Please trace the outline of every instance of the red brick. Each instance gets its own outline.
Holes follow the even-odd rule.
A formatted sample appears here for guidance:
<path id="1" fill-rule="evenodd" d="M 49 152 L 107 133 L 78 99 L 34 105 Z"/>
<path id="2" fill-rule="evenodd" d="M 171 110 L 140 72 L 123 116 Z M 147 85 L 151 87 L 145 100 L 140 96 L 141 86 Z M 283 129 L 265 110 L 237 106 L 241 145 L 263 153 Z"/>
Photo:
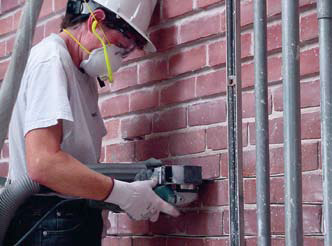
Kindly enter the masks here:
<path id="1" fill-rule="evenodd" d="M 184 128 L 187 126 L 187 113 L 186 108 L 177 108 L 173 109 L 161 112 L 155 113 L 153 117 L 153 132 L 165 132 L 174 130 Z"/>
<path id="2" fill-rule="evenodd" d="M 131 142 L 129 143 L 127 143 L 113 144 L 106 147 L 106 161 L 109 162 L 132 162 L 134 161 L 135 153 L 135 144 Z"/>
<path id="3" fill-rule="evenodd" d="M 320 106 L 320 86 L 319 81 L 310 81 L 312 82 L 301 83 L 301 108 L 313 107 Z M 273 92 L 273 98 L 274 110 L 279 111 L 283 111 L 283 97 L 282 99 L 283 94 L 283 90 L 282 86 L 276 88 Z"/>
<path id="4" fill-rule="evenodd" d="M 154 237 L 148 238 L 144 237 L 144 238 L 135 237 L 134 239 L 133 237 L 133 246 L 157 246 L 155 245 L 162 246 L 166 246 L 166 240 L 168 239 L 161 237 Z"/>
<path id="5" fill-rule="evenodd" d="M 255 118 L 256 114 L 256 108 L 255 104 L 256 98 L 254 92 L 248 92 L 242 94 L 242 99 L 243 103 L 242 110 L 242 117 L 245 118 Z M 268 114 L 271 114 L 272 112 L 271 95 L 268 95 Z"/>
<path id="6" fill-rule="evenodd" d="M 227 149 L 227 127 L 225 126 L 217 126 L 219 127 L 215 127 L 207 129 L 207 148 L 210 149 L 214 150 Z"/>
<path id="7" fill-rule="evenodd" d="M 269 121 L 269 140 L 270 144 L 274 144 L 283 143 L 283 118 L 275 118 L 270 120 Z M 249 124 L 250 138 L 250 143 L 255 144 L 256 142 L 255 137 L 256 139 L 256 134 L 255 125 L 253 124 Z"/>
<path id="8" fill-rule="evenodd" d="M 244 203 L 247 204 L 255 204 L 256 202 L 256 180 L 254 179 L 244 179 L 243 181 L 243 185 Z"/>
<path id="9" fill-rule="evenodd" d="M 221 221 L 222 221 L 223 216 L 223 212 L 221 211 L 215 211 L 211 210 L 213 211 L 200 211 L 186 212 L 184 216 L 185 216 L 184 220 L 186 221 L 186 234 L 193 235 L 212 235 L 214 236 L 219 235 L 217 236 L 223 235 L 223 230 Z M 195 223 L 191 222 L 195 221 Z"/>
<path id="10" fill-rule="evenodd" d="M 0 58 L 6 55 L 6 41 L 1 41 L 0 44 Z"/>
<path id="11" fill-rule="evenodd" d="M 177 45 L 178 43 L 177 39 L 178 35 L 178 27 L 176 26 L 172 26 L 170 27 L 163 28 L 152 32 L 150 35 L 151 40 L 155 45 L 158 51 L 164 51 L 173 47 Z"/>
<path id="12" fill-rule="evenodd" d="M 43 3 L 39 17 L 39 19 L 43 18 L 49 15 L 53 12 L 53 0 L 44 0 Z"/>
<path id="13" fill-rule="evenodd" d="M 163 15 L 164 19 L 167 19 L 179 16 L 191 11 L 192 11 L 193 7 L 193 1 L 191 0 L 184 1 L 182 0 L 164 0 L 163 3 Z"/>
<path id="14" fill-rule="evenodd" d="M 13 29 L 15 30 L 18 29 L 18 25 L 19 26 L 22 13 L 22 10 L 20 9 L 16 11 L 14 15 L 13 25 Z"/>
<path id="15" fill-rule="evenodd" d="M 303 193 L 303 202 L 311 202 L 309 203 L 317 202 L 322 203 L 323 199 L 323 189 L 322 174 L 320 173 L 307 173 L 309 174 L 304 174 L 302 179 Z"/>
<path id="16" fill-rule="evenodd" d="M 240 9 L 241 15 L 241 26 L 245 26 L 249 24 L 253 23 L 253 1 L 251 0 L 247 0 L 249 1 L 241 1 L 241 11 Z"/>
<path id="17" fill-rule="evenodd" d="M 67 5 L 67 0 L 55 0 L 54 3 L 54 7 L 56 12 L 61 10 L 65 10 Z"/>
<path id="18" fill-rule="evenodd" d="M 140 116 L 135 116 L 121 121 L 121 137 L 125 139 L 131 139 L 136 137 L 140 137 L 151 133 L 152 123 L 152 122 L 151 118 L 146 116 L 147 115 L 144 115 Z"/>
<path id="19" fill-rule="evenodd" d="M 217 71 L 202 75 L 197 77 L 197 88 L 196 90 L 197 96 L 206 96 L 224 92 L 226 92 L 226 73 L 225 69 L 223 69 Z"/>
<path id="20" fill-rule="evenodd" d="M 142 235 L 149 234 L 149 225 L 148 221 L 135 221 L 129 218 L 127 214 L 123 213 L 110 213 L 109 215 L 109 219 L 111 223 L 111 226 L 109 230 L 108 229 L 108 234 L 125 235 L 135 234 L 136 235 Z"/>
<path id="21" fill-rule="evenodd" d="M 253 56 L 253 48 L 254 50 L 253 43 L 253 34 L 250 32 L 241 35 L 241 57 L 243 58 L 251 56 Z"/>
<path id="22" fill-rule="evenodd" d="M 319 139 L 321 136 L 321 131 L 320 116 L 320 112 L 313 112 L 315 113 L 310 113 L 302 114 L 301 117 L 301 138 L 304 139 Z"/>
<path id="23" fill-rule="evenodd" d="M 303 52 L 301 52 L 300 59 L 300 73 L 303 77 L 303 75 L 307 75 L 320 72 L 319 71 L 319 50 L 318 48 L 314 48 Z"/>
<path id="24" fill-rule="evenodd" d="M 315 2 L 316 4 L 316 0 L 299 0 L 299 3 L 300 7 L 307 7 L 312 6 L 310 7 L 314 6 Z"/>
<path id="25" fill-rule="evenodd" d="M 192 99 L 195 97 L 195 78 L 190 78 L 188 79 L 180 80 L 168 86 L 163 88 L 161 91 L 161 104 L 163 105 L 168 104 L 185 101 Z"/>
<path id="26" fill-rule="evenodd" d="M 154 81 L 164 80 L 167 76 L 167 63 L 165 60 L 161 60 L 157 59 L 159 60 L 149 60 L 139 65 L 139 84 L 142 84 Z"/>
<path id="27" fill-rule="evenodd" d="M 183 133 L 181 133 L 170 136 L 170 152 L 173 156 L 189 154 L 199 153 L 204 151 L 206 146 L 205 135 L 205 130 L 197 130 L 199 131 L 194 131 Z"/>
<path id="28" fill-rule="evenodd" d="M 20 4 L 18 0 L 1 0 L 1 13 L 3 13 L 7 12 L 7 11 L 19 6 Z"/>
<path id="29" fill-rule="evenodd" d="M 242 73 L 242 88 L 250 87 L 254 86 L 254 64 L 251 62 L 249 63 L 242 64 L 242 70 L 241 75 Z"/>
<path id="30" fill-rule="evenodd" d="M 8 163 L 0 163 L 0 177 L 7 177 L 8 171 Z"/>
<path id="31" fill-rule="evenodd" d="M 198 0 L 198 4 L 197 2 L 198 7 L 202 8 L 203 7 L 207 7 L 207 6 L 217 3 L 221 3 L 225 1 L 221 0 Z"/>
<path id="32" fill-rule="evenodd" d="M 303 16 L 302 16 L 300 20 L 300 40 L 303 41 L 309 40 L 311 39 L 318 38 L 318 23 L 317 14 L 316 12 L 309 15 Z"/>
<path id="33" fill-rule="evenodd" d="M 228 180 L 223 180 L 219 181 L 215 181 L 204 184 L 200 187 L 199 196 L 199 200 L 203 206 L 226 206 L 228 203 Z"/>
<path id="34" fill-rule="evenodd" d="M 52 33 L 59 33 L 60 31 L 60 27 L 62 20 L 63 17 L 62 16 L 58 16 L 48 21 L 45 25 L 45 37 L 49 36 Z M 57 2 L 57 1 L 58 0 L 54 1 Z"/>
<path id="35" fill-rule="evenodd" d="M 152 234 L 165 234 L 169 235 L 174 234 L 184 233 L 186 229 L 186 226 L 185 215 L 182 213 L 179 217 L 175 218 L 167 215 L 161 214 L 157 222 L 153 223 L 152 222 L 150 226 Z"/>
<path id="36" fill-rule="evenodd" d="M 153 108 L 158 106 L 159 102 L 159 92 L 154 90 L 145 90 L 143 91 L 135 91 L 131 94 L 130 95 L 130 112 L 148 109 Z"/>
<path id="37" fill-rule="evenodd" d="M 8 64 L 9 66 L 9 61 L 3 61 L 5 62 L 0 62 L 0 80 L 3 80 L 6 72 L 7 70 Z"/>
<path id="38" fill-rule="evenodd" d="M 208 48 L 209 56 L 209 65 L 212 66 L 224 64 L 226 63 L 226 59 L 227 55 L 226 50 L 226 41 L 224 40 L 222 40 L 217 42 L 209 44 Z"/>
<path id="39" fill-rule="evenodd" d="M 270 50 L 278 49 L 282 47 L 282 28 L 281 23 L 278 22 L 278 23 L 271 25 L 268 26 L 267 31 L 267 48 L 270 52 Z"/>
<path id="40" fill-rule="evenodd" d="M 122 69 L 121 69 L 115 73 L 114 74 L 114 81 L 111 85 L 111 87 L 110 87 L 112 92 L 116 91 L 133 86 L 137 84 L 138 82 L 137 70 L 137 66 L 132 66 L 130 67 L 126 67 Z"/>
<path id="41" fill-rule="evenodd" d="M 168 160 L 165 162 L 170 164 L 189 165 L 201 166 L 202 168 L 202 173 L 203 179 L 211 179 L 216 178 L 220 176 L 220 155 L 209 155 L 211 156 L 192 157 L 180 158 Z"/>
<path id="42" fill-rule="evenodd" d="M 139 160 L 146 160 L 153 157 L 158 159 L 167 157 L 169 154 L 168 148 L 169 144 L 169 138 L 167 137 L 163 137 L 159 138 L 155 138 L 146 140 L 137 141 L 136 144 L 136 159 Z"/>
<path id="43" fill-rule="evenodd" d="M 277 57 L 275 56 L 273 57 L 269 57 L 268 60 L 268 79 L 269 83 L 277 81 L 281 81 L 282 79 L 282 61 L 281 57 Z"/>
<path id="44" fill-rule="evenodd" d="M 41 26 L 37 26 L 35 30 L 33 41 L 33 45 L 34 45 L 40 42 L 44 37 L 44 25 L 39 25 Z"/>
<path id="45" fill-rule="evenodd" d="M 173 237 L 169 237 L 171 238 L 167 238 L 167 246 L 213 246 L 229 246 L 228 238 L 227 237 L 223 237 L 217 238 L 219 237 L 211 238 L 189 238 L 187 237 L 183 238 Z"/>
<path id="46" fill-rule="evenodd" d="M 269 16 L 273 16 L 277 14 L 280 14 L 281 12 L 281 0 L 268 0 L 267 3 L 267 15 Z"/>
<path id="47" fill-rule="evenodd" d="M 205 46 L 201 46 L 199 47 L 190 49 L 176 54 L 172 56 L 171 57 L 169 63 L 170 76 L 171 75 L 173 76 L 188 72 L 192 72 L 199 69 L 203 68 L 206 64 L 206 48 Z"/>
<path id="48" fill-rule="evenodd" d="M 3 146 L 1 153 L 2 153 L 1 157 L 4 158 L 8 158 L 9 156 L 9 148 L 8 143 L 4 143 Z"/>
<path id="49" fill-rule="evenodd" d="M 101 113 L 103 117 L 107 117 L 119 115 L 124 114 L 129 112 L 129 99 L 128 95 L 119 95 L 106 100 L 101 103 Z"/>
<path id="50" fill-rule="evenodd" d="M 216 236 L 218 235 L 222 235 L 222 225 L 223 211 L 187 211 L 177 218 L 172 218 L 164 216 L 161 217 L 158 222 L 152 224 L 151 229 L 154 234 L 175 234 L 184 233 L 188 235 L 212 235 Z M 192 223 L 193 220 L 196 223 Z"/>
<path id="51" fill-rule="evenodd" d="M 132 238 L 126 237 L 112 237 L 108 236 L 102 240 L 102 246 L 132 246 Z"/>
<path id="52" fill-rule="evenodd" d="M 215 123 L 224 122 L 226 121 L 227 114 L 226 113 L 226 104 L 224 99 L 218 99 L 220 100 L 215 100 L 208 102 L 196 104 L 189 106 L 188 112 L 189 126 L 206 125 Z"/>
<path id="53" fill-rule="evenodd" d="M 324 238 L 320 237 L 322 238 L 311 237 L 313 238 L 304 237 L 304 246 L 323 246 L 324 244 Z"/>
<path id="54" fill-rule="evenodd" d="M 0 31 L 0 35 L 2 35 L 10 32 L 13 31 L 13 15 L 10 15 L 6 17 L 0 19 L 0 27 L 1 25 Z"/>
<path id="55" fill-rule="evenodd" d="M 221 22 L 221 16 L 219 13 L 218 15 L 208 16 L 206 15 L 197 19 L 192 20 L 181 25 L 180 28 L 180 33 L 181 43 L 184 43 L 213 35 L 214 35 L 221 32 L 225 32 L 225 22 Z M 203 27 L 205 28 L 196 28 L 199 26 Z"/>
<path id="56" fill-rule="evenodd" d="M 14 45 L 15 37 L 14 35 L 13 37 L 6 40 L 6 54 L 7 56 L 12 54 L 13 49 Z"/>
<path id="57" fill-rule="evenodd" d="M 196 92 L 198 97 L 211 95 L 219 93 L 226 92 L 226 73 L 225 69 L 221 69 L 223 70 L 214 71 L 210 73 L 202 75 L 197 77 L 197 85 Z"/>

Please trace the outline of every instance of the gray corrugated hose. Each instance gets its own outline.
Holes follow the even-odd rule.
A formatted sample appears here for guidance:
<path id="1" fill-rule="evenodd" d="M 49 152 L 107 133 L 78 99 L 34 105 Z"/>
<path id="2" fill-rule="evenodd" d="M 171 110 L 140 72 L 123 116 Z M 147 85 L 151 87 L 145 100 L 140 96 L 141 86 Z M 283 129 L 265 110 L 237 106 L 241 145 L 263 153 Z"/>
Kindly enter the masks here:
<path id="1" fill-rule="evenodd" d="M 0 90 L 0 149 L 2 149 L 4 141 L 7 136 L 9 123 L 19 90 L 21 81 L 29 55 L 32 44 L 35 28 L 43 2 L 43 0 L 27 0 L 25 4 L 23 14 L 21 18 L 19 28 L 17 33 L 12 56 L 10 63 Z M 24 201 L 30 195 L 39 191 L 39 185 L 31 180 L 28 176 L 25 176 L 11 184 L 8 183 L 0 195 L 0 246 L 2 246 L 5 234 L 9 225 L 10 221 L 16 210 Z"/>

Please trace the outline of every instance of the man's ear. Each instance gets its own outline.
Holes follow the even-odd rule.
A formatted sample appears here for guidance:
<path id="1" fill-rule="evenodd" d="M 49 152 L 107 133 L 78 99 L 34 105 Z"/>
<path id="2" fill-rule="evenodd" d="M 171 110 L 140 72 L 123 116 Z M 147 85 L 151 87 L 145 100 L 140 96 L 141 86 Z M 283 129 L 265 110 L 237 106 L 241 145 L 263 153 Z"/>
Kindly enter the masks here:
<path id="1" fill-rule="evenodd" d="M 91 33 L 92 31 L 92 25 L 96 18 L 99 24 L 100 23 L 106 18 L 105 13 L 102 9 L 98 9 L 94 11 L 92 15 L 91 13 L 88 20 L 88 28 Z"/>

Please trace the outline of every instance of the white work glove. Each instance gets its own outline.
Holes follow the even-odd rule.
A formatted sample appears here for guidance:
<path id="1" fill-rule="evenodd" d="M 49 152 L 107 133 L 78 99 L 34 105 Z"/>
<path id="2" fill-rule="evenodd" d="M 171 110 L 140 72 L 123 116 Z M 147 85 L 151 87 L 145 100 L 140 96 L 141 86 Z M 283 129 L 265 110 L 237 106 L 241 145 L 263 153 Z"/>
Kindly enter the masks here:
<path id="1" fill-rule="evenodd" d="M 129 215 L 132 219 L 137 220 L 149 220 L 155 223 L 158 219 L 160 211 L 167 214 L 176 217 L 180 215 L 179 211 L 174 207 L 160 198 L 153 190 L 152 188 L 156 186 L 157 182 L 154 178 L 153 180 L 139 181 L 129 183 L 117 180 L 114 180 L 113 186 L 113 190 L 105 202 L 112 203 L 117 205 Z"/>

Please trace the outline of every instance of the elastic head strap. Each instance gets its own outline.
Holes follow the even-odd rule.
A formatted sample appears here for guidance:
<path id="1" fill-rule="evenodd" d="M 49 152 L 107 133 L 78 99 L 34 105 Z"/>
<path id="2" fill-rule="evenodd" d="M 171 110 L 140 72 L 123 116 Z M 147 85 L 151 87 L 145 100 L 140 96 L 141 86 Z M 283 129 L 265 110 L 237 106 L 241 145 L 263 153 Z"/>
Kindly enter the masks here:
<path id="1" fill-rule="evenodd" d="M 86 0 L 84 0 L 85 3 L 89 11 L 94 19 L 94 21 L 98 22 L 97 23 L 98 25 L 99 23 L 94 13 L 93 12 L 93 11 L 90 6 Z M 108 45 L 111 45 L 111 42 L 108 40 L 106 35 L 101 26 L 100 24 L 99 26 L 104 36 L 108 43 Z"/>
<path id="2" fill-rule="evenodd" d="M 90 51 L 81 44 L 73 35 L 74 34 L 71 34 L 69 30 L 65 29 L 62 30 L 75 41 L 84 51 L 90 55 L 91 53 L 91 51 Z"/>

